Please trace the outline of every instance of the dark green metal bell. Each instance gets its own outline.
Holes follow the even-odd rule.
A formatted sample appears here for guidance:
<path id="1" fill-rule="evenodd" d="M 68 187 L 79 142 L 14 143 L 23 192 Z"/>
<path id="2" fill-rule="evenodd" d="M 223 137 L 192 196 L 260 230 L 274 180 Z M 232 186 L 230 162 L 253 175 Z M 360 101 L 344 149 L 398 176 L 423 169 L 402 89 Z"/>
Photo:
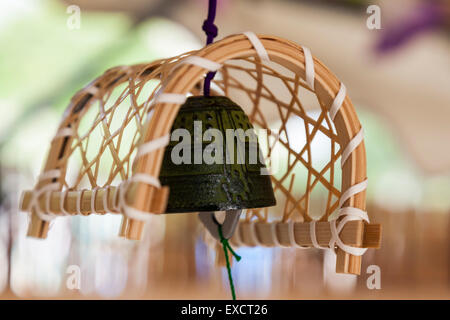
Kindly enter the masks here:
<path id="1" fill-rule="evenodd" d="M 181 107 L 171 130 L 171 141 L 165 150 L 164 158 L 160 174 L 161 183 L 170 187 L 169 198 L 166 213 L 172 213 L 225 211 L 272 206 L 276 203 L 269 174 L 263 174 L 265 167 L 261 157 L 256 135 L 248 118 L 240 107 L 228 98 L 223 96 L 213 96 L 209 97 L 195 96 L 189 98 Z M 222 141 L 217 137 L 220 133 L 223 137 Z M 249 135 L 242 135 L 243 131 Z"/>

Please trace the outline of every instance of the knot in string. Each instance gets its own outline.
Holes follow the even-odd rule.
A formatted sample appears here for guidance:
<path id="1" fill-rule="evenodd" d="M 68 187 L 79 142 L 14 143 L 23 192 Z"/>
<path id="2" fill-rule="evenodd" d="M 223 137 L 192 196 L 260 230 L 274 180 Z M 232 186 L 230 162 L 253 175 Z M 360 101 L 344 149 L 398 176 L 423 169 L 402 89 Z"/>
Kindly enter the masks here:
<path id="1" fill-rule="evenodd" d="M 202 30 L 204 31 L 207 36 L 207 44 L 211 43 L 213 40 L 218 34 L 218 30 L 217 26 L 213 23 L 213 21 L 206 19 L 203 24 L 202 26 Z"/>
<path id="2" fill-rule="evenodd" d="M 218 228 L 218 230 L 220 238 L 220 241 L 222 244 L 225 256 L 228 275 L 232 297 L 233 300 L 236 300 L 236 296 L 235 292 L 234 283 L 232 278 L 230 262 L 228 254 L 228 251 L 230 251 L 232 255 L 236 258 L 237 262 L 241 260 L 241 258 L 231 247 L 228 241 L 228 239 L 224 238 L 222 231 L 222 227 L 219 223 Z"/>
<path id="3" fill-rule="evenodd" d="M 204 22 L 202 28 L 205 33 L 206 33 L 207 37 L 206 46 L 212 43 L 214 39 L 218 34 L 218 29 L 214 22 L 215 17 L 216 13 L 217 4 L 217 0 L 209 0 L 208 13 L 207 19 Z M 209 72 L 206 76 L 204 82 L 204 96 L 207 97 L 210 95 L 210 90 L 211 82 L 215 75 L 215 72 Z"/>

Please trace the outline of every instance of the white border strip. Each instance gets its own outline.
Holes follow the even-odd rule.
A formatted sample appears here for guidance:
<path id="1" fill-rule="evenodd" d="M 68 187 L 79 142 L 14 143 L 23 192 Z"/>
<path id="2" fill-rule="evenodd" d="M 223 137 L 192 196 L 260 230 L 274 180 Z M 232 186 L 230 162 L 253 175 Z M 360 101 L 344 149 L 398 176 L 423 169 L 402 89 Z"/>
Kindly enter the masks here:
<path id="1" fill-rule="evenodd" d="M 248 39 L 252 45 L 260 59 L 265 62 L 270 62 L 270 59 L 268 53 L 256 34 L 250 31 L 248 31 L 243 33 Z"/>
<path id="2" fill-rule="evenodd" d="M 315 90 L 314 82 L 315 80 L 315 76 L 314 63 L 313 58 L 311 52 L 308 47 L 302 46 L 303 51 L 304 53 L 305 61 L 305 65 L 306 81 L 311 90 Z"/>

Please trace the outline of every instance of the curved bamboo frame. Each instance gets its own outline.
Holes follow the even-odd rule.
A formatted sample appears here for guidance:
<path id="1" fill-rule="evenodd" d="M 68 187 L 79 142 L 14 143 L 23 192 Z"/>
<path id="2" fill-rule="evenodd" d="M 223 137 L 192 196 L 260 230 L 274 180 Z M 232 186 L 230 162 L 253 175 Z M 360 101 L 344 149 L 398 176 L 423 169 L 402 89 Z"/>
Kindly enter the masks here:
<path id="1" fill-rule="evenodd" d="M 290 69 L 304 79 L 306 78 L 305 67 L 305 59 L 302 48 L 294 43 L 277 37 L 263 35 L 258 37 L 265 48 L 271 60 Z M 213 44 L 196 53 L 196 55 L 219 63 L 234 59 L 257 55 L 252 45 L 244 35 L 233 35 Z M 144 138 L 145 142 L 153 140 L 168 134 L 180 106 L 176 104 L 162 103 L 155 108 L 155 115 L 150 121 L 148 129 Z M 345 146 L 362 128 L 349 97 L 347 96 L 334 122 L 338 134 L 340 146 Z M 175 70 L 165 88 L 165 92 L 187 94 L 198 81 L 208 70 L 194 65 L 184 65 Z M 346 190 L 351 186 L 366 180 L 366 158 L 364 142 L 354 150 L 342 169 L 342 189 Z M 315 74 L 315 91 L 327 107 L 331 105 L 340 88 L 340 81 L 319 61 L 314 58 Z M 138 163 L 136 171 L 158 176 L 162 161 L 163 148 L 143 157 Z M 338 251 L 338 272 L 360 273 L 361 257 L 352 256 L 342 251 Z M 148 185 L 140 184 L 132 200 L 136 208 L 144 210 L 150 207 L 155 188 Z M 352 197 L 346 205 L 365 210 L 365 191 Z M 140 237 L 142 222 L 130 221 L 127 233 L 132 238 Z"/>
<path id="2" fill-rule="evenodd" d="M 148 79 L 161 77 L 164 82 L 164 93 L 186 94 L 199 92 L 198 84 L 208 71 L 198 66 L 190 64 L 176 65 L 177 60 L 194 53 L 188 53 L 182 56 L 147 64 L 138 65 L 124 69 L 120 67 L 111 69 L 89 85 L 100 91 L 97 95 L 102 96 L 109 86 L 125 80 L 125 75 L 133 74 L 138 78 Z M 303 79 L 306 79 L 304 53 L 302 47 L 292 42 L 274 36 L 258 35 L 260 40 L 272 61 L 288 69 Z M 221 64 L 230 60 L 257 57 L 257 53 L 245 35 L 233 35 L 197 51 L 195 55 Z M 125 199 L 129 205 L 141 211 L 162 212 L 167 196 L 167 189 L 136 182 L 126 193 Z M 140 144 L 152 141 L 168 134 L 181 105 L 172 103 L 155 103 L 152 115 L 144 131 Z M 350 98 L 346 96 L 342 105 L 334 120 L 339 145 L 343 148 L 360 132 L 361 126 Z M 367 224 L 360 221 L 353 221 L 346 225 L 341 233 L 341 238 L 345 243 L 358 247 L 379 247 L 380 226 Z M 315 81 L 315 93 L 328 111 L 340 87 L 340 81 L 318 60 L 314 57 Z M 341 191 L 366 180 L 366 155 L 363 141 L 350 155 L 342 168 Z M 235 244 L 256 245 L 254 235 L 248 236 L 256 231 L 259 244 L 271 246 L 268 223 L 257 223 L 254 227 L 248 222 L 241 224 L 237 235 L 230 240 Z M 53 140 L 44 171 L 59 169 L 64 177 L 68 159 L 64 155 L 65 146 L 71 143 L 71 137 L 60 137 Z M 75 127 L 85 112 L 84 108 L 89 105 L 89 92 L 83 90 L 73 98 L 59 129 Z M 164 148 L 160 148 L 137 159 L 133 169 L 133 174 L 144 173 L 158 178 L 163 158 Z M 360 274 L 361 256 L 353 256 L 337 248 L 337 272 Z M 130 239 L 140 239 L 143 228 L 143 222 L 125 217 L 120 234 Z M 48 223 L 42 220 L 34 213 L 31 220 L 28 235 L 45 238 L 48 230 Z M 309 246 L 311 241 L 306 237 L 309 219 L 304 223 L 296 223 L 294 229 L 295 240 L 298 245 Z M 327 244 L 331 236 L 328 222 L 317 224 L 317 239 L 320 245 Z M 344 205 L 365 210 L 365 190 L 352 196 Z M 289 246 L 288 223 L 279 223 L 276 229 L 280 244 Z M 82 208 L 88 215 L 92 191 L 82 193 Z M 98 192 L 108 195 L 109 208 L 117 206 L 117 200 L 101 188 Z M 102 201 L 94 200 L 97 214 L 106 212 Z M 46 183 L 39 182 L 35 189 L 43 187 Z M 25 195 L 22 207 L 27 208 Z M 58 213 L 57 204 L 51 211 Z M 148 100 L 153 98 L 155 91 Z"/>

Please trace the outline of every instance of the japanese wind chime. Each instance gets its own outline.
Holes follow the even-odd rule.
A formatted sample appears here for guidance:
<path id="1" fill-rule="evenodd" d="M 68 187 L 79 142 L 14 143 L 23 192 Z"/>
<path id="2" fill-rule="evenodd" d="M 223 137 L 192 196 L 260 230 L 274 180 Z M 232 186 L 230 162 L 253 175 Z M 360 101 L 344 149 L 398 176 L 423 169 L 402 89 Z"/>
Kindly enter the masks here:
<path id="1" fill-rule="evenodd" d="M 207 35 L 207 46 L 199 50 L 145 64 L 112 68 L 74 95 L 51 142 L 49 154 L 34 189 L 23 193 L 20 207 L 31 214 L 28 237 L 46 238 L 51 220 L 63 215 L 123 214 L 120 236 L 129 239 L 141 239 L 144 224 L 152 214 L 197 212 L 203 225 L 223 245 L 233 297 L 234 293 L 228 251 L 237 257 L 231 246 L 272 246 L 330 249 L 337 254 L 336 271 L 341 273 L 360 274 L 362 256 L 367 249 L 380 247 L 381 225 L 370 223 L 365 207 L 365 191 L 367 187 L 366 159 L 362 128 L 344 85 L 305 47 L 274 36 L 258 35 L 251 32 L 229 36 L 216 42 L 217 28 L 214 24 L 216 1 L 211 0 L 203 29 Z M 313 143 L 319 135 L 326 138 L 330 151 L 330 160 L 320 167 L 313 162 Z M 305 135 L 303 146 L 299 148 L 298 138 L 287 133 L 287 124 L 290 119 L 299 119 Z M 306 93 L 315 95 L 320 107 L 320 115 L 312 117 L 301 100 Z M 312 212 L 313 193 L 320 187 L 326 194 L 322 212 Z M 271 176 L 267 160 L 285 154 L 284 161 Z M 225 220 L 220 224 L 214 214 L 218 211 L 225 211 Z M 262 139 L 255 129 L 266 131 Z M 306 181 L 300 183 L 299 175 Z"/>

